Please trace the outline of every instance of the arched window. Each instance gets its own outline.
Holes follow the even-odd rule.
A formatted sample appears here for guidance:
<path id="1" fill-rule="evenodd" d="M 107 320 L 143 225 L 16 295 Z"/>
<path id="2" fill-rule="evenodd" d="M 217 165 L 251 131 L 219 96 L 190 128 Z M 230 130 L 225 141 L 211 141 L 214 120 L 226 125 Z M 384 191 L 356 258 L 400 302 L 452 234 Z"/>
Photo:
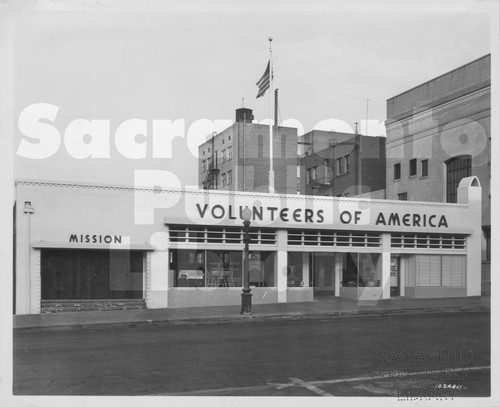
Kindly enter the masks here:
<path id="1" fill-rule="evenodd" d="M 446 166 L 446 202 L 453 203 L 457 203 L 457 189 L 460 182 L 463 178 L 471 176 L 472 159 L 472 155 L 463 155 L 461 156 L 453 157 L 445 162 Z"/>

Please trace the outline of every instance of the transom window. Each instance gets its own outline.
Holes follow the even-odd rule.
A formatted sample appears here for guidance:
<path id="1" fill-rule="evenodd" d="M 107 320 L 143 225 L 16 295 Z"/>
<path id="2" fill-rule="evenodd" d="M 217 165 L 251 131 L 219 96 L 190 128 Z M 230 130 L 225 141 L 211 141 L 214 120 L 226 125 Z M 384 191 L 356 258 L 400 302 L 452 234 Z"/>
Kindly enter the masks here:
<path id="1" fill-rule="evenodd" d="M 430 234 L 418 233 L 414 234 L 402 233 L 393 233 L 391 236 L 391 248 L 404 248 L 427 249 L 455 249 L 464 250 L 466 247 L 466 235 L 444 234 Z"/>
<path id="2" fill-rule="evenodd" d="M 369 232 L 352 232 L 344 231 L 322 230 L 288 230 L 288 245 L 301 246 L 329 246 L 352 247 L 380 247 L 381 243 L 380 234 Z"/>
<path id="3" fill-rule="evenodd" d="M 226 244 L 243 244 L 243 227 L 213 227 L 191 226 L 185 226 L 173 225 L 169 227 L 169 241 L 172 243 L 203 243 Z M 273 245 L 276 244 L 276 232 L 274 229 L 262 228 L 250 228 L 251 244 Z"/>

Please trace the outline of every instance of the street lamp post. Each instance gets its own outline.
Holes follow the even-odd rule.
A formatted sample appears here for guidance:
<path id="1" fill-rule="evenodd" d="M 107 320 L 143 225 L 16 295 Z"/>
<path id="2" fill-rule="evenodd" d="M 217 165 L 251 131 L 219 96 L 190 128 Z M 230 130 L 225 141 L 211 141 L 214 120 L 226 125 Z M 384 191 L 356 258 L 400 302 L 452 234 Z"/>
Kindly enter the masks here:
<path id="1" fill-rule="evenodd" d="M 243 232 L 244 252 L 243 275 L 243 280 L 244 282 L 241 297 L 241 315 L 247 315 L 251 314 L 252 310 L 252 297 L 251 290 L 249 286 L 249 250 L 250 236 L 249 232 L 250 226 L 250 221 L 252 214 L 251 210 L 246 206 L 242 212 L 243 223 L 244 227 Z"/>

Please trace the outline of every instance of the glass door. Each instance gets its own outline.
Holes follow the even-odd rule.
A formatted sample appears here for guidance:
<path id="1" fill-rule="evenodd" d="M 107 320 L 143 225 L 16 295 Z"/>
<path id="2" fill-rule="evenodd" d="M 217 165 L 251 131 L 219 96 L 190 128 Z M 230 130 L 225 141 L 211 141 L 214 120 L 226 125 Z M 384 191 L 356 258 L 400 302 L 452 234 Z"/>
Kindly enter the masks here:
<path id="1" fill-rule="evenodd" d="M 314 296 L 335 296 L 335 253 L 311 253 L 311 263 L 312 263 L 310 280 L 312 283 Z"/>

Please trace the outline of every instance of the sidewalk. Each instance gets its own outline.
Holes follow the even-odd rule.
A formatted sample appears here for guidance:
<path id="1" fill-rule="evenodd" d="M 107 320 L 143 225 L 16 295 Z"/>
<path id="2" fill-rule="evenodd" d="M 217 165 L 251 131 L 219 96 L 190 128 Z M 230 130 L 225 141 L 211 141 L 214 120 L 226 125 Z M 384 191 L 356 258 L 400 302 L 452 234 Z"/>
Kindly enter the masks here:
<path id="1" fill-rule="evenodd" d="M 160 323 L 180 324 L 187 323 L 225 323 L 269 321 L 276 320 L 323 319 L 327 318 L 396 315 L 413 315 L 434 313 L 474 312 L 490 310 L 490 297 L 475 297 L 424 299 L 395 299 L 365 302 L 361 302 L 332 297 L 311 302 L 270 304 L 253 305 L 251 316 L 240 316 L 240 305 L 228 306 L 185 308 L 125 310 L 110 311 L 53 313 L 34 315 L 13 315 L 13 329 L 21 330 L 97 328 L 104 328 L 119 325 L 132 325 Z"/>

